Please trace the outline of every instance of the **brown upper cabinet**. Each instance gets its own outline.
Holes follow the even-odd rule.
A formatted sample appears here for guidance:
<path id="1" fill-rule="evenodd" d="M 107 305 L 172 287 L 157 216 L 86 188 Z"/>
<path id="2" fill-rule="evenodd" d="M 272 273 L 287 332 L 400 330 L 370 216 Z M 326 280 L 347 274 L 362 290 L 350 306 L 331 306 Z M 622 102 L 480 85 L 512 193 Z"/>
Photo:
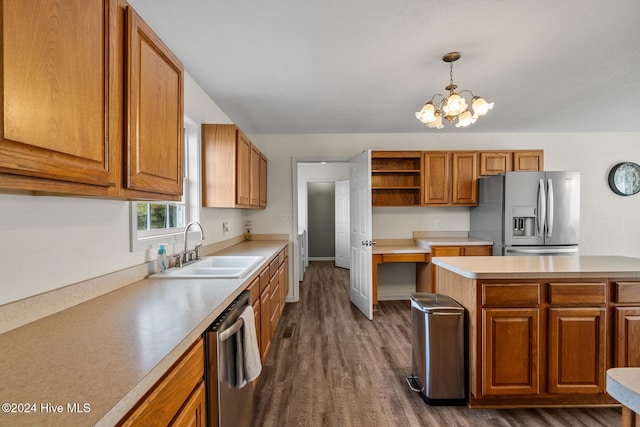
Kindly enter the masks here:
<path id="1" fill-rule="evenodd" d="M 259 201 L 259 206 L 262 208 L 266 208 L 267 204 L 267 159 L 264 154 L 260 153 L 260 178 Z"/>
<path id="2" fill-rule="evenodd" d="M 424 187 L 425 191 L 424 204 L 429 205 L 445 205 L 468 206 L 477 204 L 478 155 L 476 151 L 440 151 L 432 152 L 424 152 L 424 160 L 425 178 Z"/>
<path id="3" fill-rule="evenodd" d="M 182 192 L 183 65 L 123 0 L 67 0 L 63 2 L 4 0 L 2 4 L 2 61 L 0 151 L 0 187 L 4 189 L 100 197 L 179 200 Z"/>
<path id="4" fill-rule="evenodd" d="M 496 175 L 503 172 L 514 171 L 543 171 L 543 150 L 517 150 L 515 151 L 480 151 L 480 175 Z"/>
<path id="5" fill-rule="evenodd" d="M 127 66 L 126 85 L 127 89 L 126 110 L 127 127 L 125 156 L 126 162 L 126 188 L 130 189 L 178 196 L 182 194 L 183 160 L 183 67 L 181 63 L 135 12 L 131 7 L 127 7 Z"/>
<path id="6" fill-rule="evenodd" d="M 202 202 L 204 207 L 251 208 L 266 208 L 266 175 L 267 160 L 248 138 L 235 124 L 202 124 Z"/>
<path id="7" fill-rule="evenodd" d="M 372 206 L 477 206 L 477 180 L 480 175 L 492 175 L 508 171 L 534 171 L 543 170 L 543 150 L 490 151 L 453 150 L 449 151 L 371 151 Z"/>

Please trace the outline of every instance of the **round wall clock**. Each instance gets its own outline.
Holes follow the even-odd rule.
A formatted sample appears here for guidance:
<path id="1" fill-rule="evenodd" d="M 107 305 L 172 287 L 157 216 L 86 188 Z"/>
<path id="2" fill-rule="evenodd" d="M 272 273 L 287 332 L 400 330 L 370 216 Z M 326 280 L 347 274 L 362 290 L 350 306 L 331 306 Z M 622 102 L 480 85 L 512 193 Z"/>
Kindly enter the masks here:
<path id="1" fill-rule="evenodd" d="M 610 188 L 618 195 L 627 196 L 640 192 L 640 167 L 638 164 L 631 162 L 624 162 L 616 165 L 612 168 L 609 174 L 608 180 Z"/>

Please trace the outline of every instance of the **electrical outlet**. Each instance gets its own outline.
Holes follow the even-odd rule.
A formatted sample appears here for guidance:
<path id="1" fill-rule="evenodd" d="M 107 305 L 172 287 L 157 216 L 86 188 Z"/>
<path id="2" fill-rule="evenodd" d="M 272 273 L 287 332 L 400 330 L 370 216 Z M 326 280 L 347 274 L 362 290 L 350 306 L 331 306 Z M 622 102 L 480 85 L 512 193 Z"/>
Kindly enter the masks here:
<path id="1" fill-rule="evenodd" d="M 230 230 L 229 222 L 223 222 L 222 224 L 223 232 L 229 232 Z"/>
<path id="2" fill-rule="evenodd" d="M 436 220 L 435 223 L 435 229 L 437 230 L 441 230 L 442 228 L 442 221 L 440 220 Z"/>

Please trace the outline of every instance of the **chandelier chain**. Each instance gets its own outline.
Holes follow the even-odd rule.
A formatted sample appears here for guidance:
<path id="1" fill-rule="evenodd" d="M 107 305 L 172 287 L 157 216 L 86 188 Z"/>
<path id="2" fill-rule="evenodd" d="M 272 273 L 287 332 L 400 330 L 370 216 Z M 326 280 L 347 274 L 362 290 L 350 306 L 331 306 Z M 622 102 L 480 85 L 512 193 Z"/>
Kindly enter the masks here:
<path id="1" fill-rule="evenodd" d="M 453 62 L 450 62 L 450 85 L 453 86 Z"/>

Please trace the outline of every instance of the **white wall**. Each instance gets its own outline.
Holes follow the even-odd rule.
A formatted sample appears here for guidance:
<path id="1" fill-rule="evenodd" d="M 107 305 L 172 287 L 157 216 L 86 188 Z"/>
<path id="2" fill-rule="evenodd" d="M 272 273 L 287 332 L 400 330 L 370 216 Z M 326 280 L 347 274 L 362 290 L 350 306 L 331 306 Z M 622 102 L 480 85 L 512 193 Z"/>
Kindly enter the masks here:
<path id="1" fill-rule="evenodd" d="M 368 148 L 381 150 L 544 149 L 546 170 L 576 170 L 581 172 L 581 255 L 623 255 L 640 257 L 640 228 L 636 227 L 640 203 L 640 195 L 625 197 L 615 195 L 608 187 L 607 178 L 610 168 L 620 161 L 634 161 L 640 164 L 640 133 L 604 133 L 600 134 L 576 133 L 505 134 L 439 133 L 433 129 L 417 134 L 321 134 L 299 135 L 250 135 L 251 140 L 257 144 L 269 159 L 268 193 L 269 203 L 265 211 L 250 213 L 253 224 L 258 229 L 268 229 L 275 233 L 291 233 L 291 223 L 278 220 L 278 213 L 292 213 L 291 182 L 291 158 L 346 160 Z M 410 238 L 412 230 L 435 230 L 436 220 L 441 221 L 444 229 L 455 230 L 469 230 L 469 208 L 415 207 L 411 208 L 374 208 L 374 238 Z"/>
<path id="2" fill-rule="evenodd" d="M 204 244 L 210 244 L 242 234 L 245 220 L 252 219 L 255 233 L 292 233 L 292 222 L 279 220 L 280 213 L 292 218 L 291 158 L 331 160 L 348 160 L 366 148 L 419 150 L 440 149 L 507 149 L 528 148 L 545 150 L 545 170 L 577 170 L 582 172 L 582 254 L 614 254 L 640 257 L 640 231 L 637 226 L 637 214 L 640 210 L 640 196 L 620 197 L 611 192 L 607 185 L 607 174 L 612 165 L 621 161 L 640 161 L 639 133 L 577 134 L 491 134 L 455 133 L 439 134 L 435 130 L 417 134 L 289 135 L 254 135 L 250 138 L 268 158 L 268 207 L 264 210 L 203 209 L 201 220 L 207 238 Z M 121 201 L 5 194 L 0 194 L 0 305 L 140 264 L 155 258 L 155 253 L 129 251 L 129 203 Z M 463 208 L 379 208 L 374 211 L 374 238 L 411 237 L 412 230 L 434 230 L 436 220 L 442 221 L 443 229 L 468 229 L 468 211 Z M 202 90 L 190 76 L 185 77 L 185 113 L 198 123 L 228 123 L 232 122 Z M 223 234 L 221 225 L 225 220 L 230 223 L 231 231 Z"/>
<path id="3" fill-rule="evenodd" d="M 65 197 L 50 197 L 10 194 L 0 194 L 0 305 L 140 264 L 155 258 L 156 254 L 148 251 L 130 253 L 129 248 L 129 202 Z M 203 209 L 201 220 L 206 236 L 205 244 L 210 244 L 242 234 L 244 230 L 244 214 L 243 210 L 219 209 Z M 202 90 L 189 75 L 185 73 L 185 113 L 198 123 L 232 123 L 229 119 Z M 230 222 L 231 232 L 222 234 L 222 221 Z"/>

